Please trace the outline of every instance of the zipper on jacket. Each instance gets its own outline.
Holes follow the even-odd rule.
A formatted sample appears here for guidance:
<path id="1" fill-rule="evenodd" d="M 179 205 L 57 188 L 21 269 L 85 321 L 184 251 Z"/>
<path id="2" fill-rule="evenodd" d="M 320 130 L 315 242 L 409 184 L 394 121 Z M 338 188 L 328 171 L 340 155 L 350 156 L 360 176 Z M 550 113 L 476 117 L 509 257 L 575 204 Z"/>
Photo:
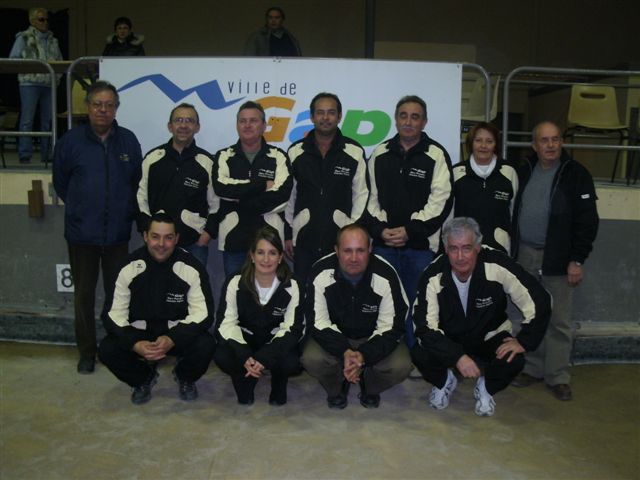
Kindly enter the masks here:
<path id="1" fill-rule="evenodd" d="M 110 178 L 109 161 L 108 156 L 109 154 L 108 143 L 104 142 L 103 145 L 104 152 L 105 170 L 105 205 L 104 210 L 103 233 L 103 244 L 106 245 L 107 243 L 108 229 L 109 203 L 109 192 Z"/>

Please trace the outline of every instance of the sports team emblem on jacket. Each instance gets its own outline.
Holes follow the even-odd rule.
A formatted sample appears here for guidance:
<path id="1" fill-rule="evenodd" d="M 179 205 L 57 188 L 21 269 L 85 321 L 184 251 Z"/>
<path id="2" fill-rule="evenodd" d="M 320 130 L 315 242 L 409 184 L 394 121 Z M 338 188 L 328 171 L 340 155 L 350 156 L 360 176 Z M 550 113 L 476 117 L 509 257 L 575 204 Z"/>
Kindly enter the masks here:
<path id="1" fill-rule="evenodd" d="M 479 309 L 481 308 L 485 308 L 493 304 L 494 302 L 492 297 L 488 297 L 484 298 L 476 298 L 475 303 L 475 307 Z"/>
<path id="2" fill-rule="evenodd" d="M 339 176 L 350 176 L 351 174 L 351 169 L 347 167 L 341 166 L 335 166 L 333 174 Z"/>
<path id="3" fill-rule="evenodd" d="M 259 168 L 257 176 L 260 178 L 273 179 L 275 178 L 275 171 L 273 170 L 268 169 L 264 168 Z"/>
<path id="4" fill-rule="evenodd" d="M 499 200 L 505 201 L 509 201 L 510 200 L 510 196 L 509 192 L 500 191 L 496 190 L 495 192 L 494 190 L 494 199 Z"/>
<path id="5" fill-rule="evenodd" d="M 362 304 L 362 313 L 368 314 L 371 313 L 377 313 L 378 311 L 378 305 L 374 305 Z"/>
<path id="6" fill-rule="evenodd" d="M 185 299 L 185 294 L 183 293 L 177 293 L 167 292 L 166 299 L 166 303 L 184 303 Z"/>
<path id="7" fill-rule="evenodd" d="M 200 187 L 200 181 L 196 179 L 188 177 L 185 177 L 184 180 L 183 185 L 186 187 L 197 189 Z"/>
<path id="8" fill-rule="evenodd" d="M 421 179 L 425 179 L 426 177 L 426 172 L 425 170 L 412 167 L 409 171 L 408 176 Z"/>

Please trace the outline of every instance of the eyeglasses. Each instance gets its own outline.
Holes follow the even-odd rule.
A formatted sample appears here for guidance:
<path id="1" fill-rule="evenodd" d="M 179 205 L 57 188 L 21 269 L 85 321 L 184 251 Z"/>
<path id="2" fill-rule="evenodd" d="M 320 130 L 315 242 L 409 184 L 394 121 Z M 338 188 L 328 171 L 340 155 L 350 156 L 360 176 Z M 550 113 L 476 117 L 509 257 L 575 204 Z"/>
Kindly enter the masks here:
<path id="1" fill-rule="evenodd" d="M 37 18 L 37 21 L 42 23 L 50 21 L 48 20 L 50 19 L 43 17 L 39 17 L 41 18 Z"/>
<path id="2" fill-rule="evenodd" d="M 175 117 L 172 119 L 172 123 L 179 124 L 196 124 L 197 122 L 198 121 L 194 118 L 190 117 Z"/>
<path id="3" fill-rule="evenodd" d="M 90 106 L 95 110 L 99 110 L 103 109 L 109 111 L 114 111 L 117 107 L 118 106 L 114 103 L 108 102 L 102 102 L 92 101 L 91 103 L 90 101 Z"/>

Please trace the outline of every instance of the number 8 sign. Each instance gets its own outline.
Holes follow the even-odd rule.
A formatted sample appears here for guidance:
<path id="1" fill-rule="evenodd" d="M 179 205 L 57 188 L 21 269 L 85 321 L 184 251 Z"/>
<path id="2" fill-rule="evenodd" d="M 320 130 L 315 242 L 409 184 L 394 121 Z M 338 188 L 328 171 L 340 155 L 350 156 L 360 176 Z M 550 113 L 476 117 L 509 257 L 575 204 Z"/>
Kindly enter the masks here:
<path id="1" fill-rule="evenodd" d="M 74 284 L 70 266 L 69 264 L 56 264 L 56 274 L 57 292 L 74 292 Z"/>

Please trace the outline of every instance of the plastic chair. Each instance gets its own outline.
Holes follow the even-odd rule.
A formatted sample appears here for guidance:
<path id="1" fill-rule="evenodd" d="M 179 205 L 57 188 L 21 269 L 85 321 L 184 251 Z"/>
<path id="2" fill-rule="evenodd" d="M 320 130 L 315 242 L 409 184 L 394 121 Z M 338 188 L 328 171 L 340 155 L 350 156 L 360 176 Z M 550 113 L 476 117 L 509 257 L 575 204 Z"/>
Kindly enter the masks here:
<path id="1" fill-rule="evenodd" d="M 17 131 L 19 117 L 19 113 L 16 111 L 6 110 L 2 115 L 2 121 L 0 124 L 0 130 L 7 131 Z M 6 136 L 0 136 L 0 154 L 2 161 L 3 168 L 6 168 L 5 151 L 5 146 Z M 16 138 L 16 144 L 17 142 L 17 136 Z"/>
<path id="2" fill-rule="evenodd" d="M 628 126 L 621 123 L 618 111 L 616 93 L 614 87 L 595 85 L 572 85 L 568 116 L 568 128 L 563 137 L 574 137 L 576 133 L 581 132 L 587 133 L 617 134 L 620 144 L 627 138 Z M 620 154 L 620 149 L 616 153 L 616 157 L 611 179 L 611 183 L 614 181 Z"/>
<path id="3" fill-rule="evenodd" d="M 86 119 L 88 116 L 87 106 L 85 102 L 86 92 L 82 84 L 76 80 L 74 80 L 72 86 L 72 118 L 82 120 Z M 68 110 L 57 115 L 61 119 L 66 119 L 68 115 Z"/>
<path id="4" fill-rule="evenodd" d="M 466 158 L 471 152 L 466 152 L 465 141 L 466 135 L 474 124 L 485 121 L 485 83 L 483 77 L 478 77 L 475 81 L 471 90 L 467 96 L 463 90 L 461 109 L 461 136 L 460 140 L 461 148 L 461 158 Z M 493 90 L 489 121 L 494 120 L 497 116 L 498 95 L 501 76 L 497 76 L 492 82 Z"/>
<path id="5" fill-rule="evenodd" d="M 475 81 L 467 102 L 462 103 L 461 116 L 462 122 L 478 122 L 485 121 L 485 83 L 483 78 L 479 77 Z M 493 88 L 489 122 L 497 117 L 497 110 L 499 86 L 501 77 L 498 75 L 492 83 Z"/>

